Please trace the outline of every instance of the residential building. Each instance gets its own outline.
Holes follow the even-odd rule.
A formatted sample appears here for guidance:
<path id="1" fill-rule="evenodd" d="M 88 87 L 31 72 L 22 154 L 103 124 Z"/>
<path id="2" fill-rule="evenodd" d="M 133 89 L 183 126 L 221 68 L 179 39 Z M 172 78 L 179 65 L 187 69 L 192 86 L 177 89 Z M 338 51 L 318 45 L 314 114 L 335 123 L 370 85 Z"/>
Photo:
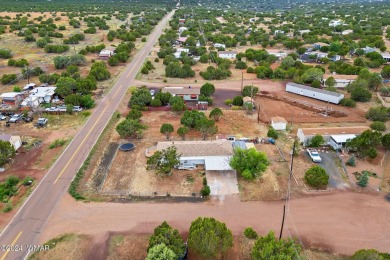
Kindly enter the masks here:
<path id="1" fill-rule="evenodd" d="M 311 139 L 317 135 L 321 135 L 324 139 L 327 144 L 331 144 L 331 136 L 335 136 L 334 141 L 336 144 L 338 140 L 342 143 L 343 140 L 347 140 L 352 135 L 358 136 L 365 131 L 371 129 L 365 126 L 353 127 L 347 127 L 343 126 L 341 127 L 332 127 L 310 128 L 299 128 L 297 131 L 297 136 L 300 142 L 307 146 Z"/>
<path id="2" fill-rule="evenodd" d="M 321 42 L 316 42 L 318 43 L 314 43 L 313 46 L 314 49 L 320 49 L 321 47 L 325 47 L 329 46 L 329 44 Z"/>
<path id="3" fill-rule="evenodd" d="M 330 136 L 330 140 L 329 145 L 333 147 L 332 148 L 336 150 L 340 150 L 343 148 L 345 148 L 346 142 L 356 137 L 356 135 L 352 134 L 343 134 L 341 135 L 332 135 Z"/>
<path id="4" fill-rule="evenodd" d="M 339 104 L 339 103 L 344 97 L 344 95 L 340 93 L 333 92 L 321 89 L 311 87 L 291 82 L 290 82 L 286 84 L 286 91 L 292 93 L 311 98 L 335 104 Z"/>
<path id="5" fill-rule="evenodd" d="M 39 99 L 39 103 L 50 103 L 55 94 L 55 91 L 56 87 L 52 86 L 50 87 L 38 87 L 32 90 L 30 93 L 29 97 L 38 97 Z"/>
<path id="6" fill-rule="evenodd" d="M 180 27 L 178 30 L 179 34 L 181 34 L 185 31 L 189 29 L 186 27 Z"/>
<path id="7" fill-rule="evenodd" d="M 348 85 L 352 83 L 357 79 L 358 75 L 340 75 L 334 74 L 336 75 L 324 75 L 323 78 L 324 83 L 329 77 L 333 77 L 335 79 L 336 83 L 337 84 L 333 87 L 340 88 L 344 88 L 348 86 Z"/>
<path id="8" fill-rule="evenodd" d="M 231 59 L 235 59 L 237 54 L 237 52 L 235 51 L 219 51 L 218 53 L 218 57 L 220 58 Z"/>
<path id="9" fill-rule="evenodd" d="M 1 94 L 0 98 L 2 99 L 2 103 L 8 104 L 10 105 L 14 105 L 23 100 L 23 94 L 20 92 L 9 92 Z"/>
<path id="10" fill-rule="evenodd" d="M 347 35 L 353 33 L 353 30 L 344 30 L 344 32 L 343 30 L 341 34 L 343 35 Z"/>
<path id="11" fill-rule="evenodd" d="M 14 147 L 15 151 L 19 149 L 21 147 L 22 143 L 21 137 L 19 136 L 14 136 L 10 134 L 1 134 L 0 136 L 0 140 L 11 143 L 12 146 Z"/>
<path id="12" fill-rule="evenodd" d="M 175 58 L 179 59 L 181 56 L 182 52 L 189 54 L 187 53 L 189 53 L 189 49 L 185 48 L 178 48 L 176 52 L 174 54 Z"/>
<path id="13" fill-rule="evenodd" d="M 298 30 L 298 33 L 301 35 L 306 34 L 311 32 L 311 30 L 307 29 L 305 30 Z"/>
<path id="14" fill-rule="evenodd" d="M 274 34 L 276 35 L 279 34 L 283 34 L 286 32 L 282 30 L 275 30 Z"/>
<path id="15" fill-rule="evenodd" d="M 215 43 L 212 45 L 216 48 L 224 48 L 225 50 L 226 46 L 225 44 Z"/>
<path id="16" fill-rule="evenodd" d="M 103 50 L 99 53 L 99 58 L 103 60 L 107 60 L 112 56 L 114 55 L 114 51 L 105 49 Z"/>
<path id="17" fill-rule="evenodd" d="M 387 63 L 390 63 L 390 53 L 381 53 L 382 56 L 384 60 L 386 60 Z"/>
<path id="18" fill-rule="evenodd" d="M 185 21 L 185 19 L 181 18 L 183 19 L 179 19 L 179 25 L 184 25 Z"/>
<path id="19" fill-rule="evenodd" d="M 377 51 L 376 49 L 368 46 L 367 46 L 363 48 L 360 48 L 364 51 L 364 55 L 365 54 Z"/>
<path id="20" fill-rule="evenodd" d="M 164 87 L 162 90 L 163 94 L 164 93 L 168 92 L 174 96 L 178 96 L 182 97 L 184 101 L 198 101 L 198 99 L 200 95 L 200 90 L 199 88 L 185 87 Z"/>
<path id="21" fill-rule="evenodd" d="M 175 147 L 177 150 L 177 154 L 180 154 L 180 166 L 195 168 L 200 166 L 205 168 L 206 171 L 227 171 L 234 170 L 230 167 L 229 162 L 233 154 L 233 147 L 231 141 L 219 139 L 220 140 L 200 141 L 174 141 L 158 142 L 156 148 L 157 151 L 161 151 L 166 149 L 170 147 Z"/>
<path id="22" fill-rule="evenodd" d="M 180 37 L 176 40 L 176 44 L 184 44 L 186 41 L 188 37 Z"/>
<path id="23" fill-rule="evenodd" d="M 272 125 L 273 129 L 278 130 L 286 130 L 287 126 L 287 121 L 282 117 L 272 117 L 271 120 L 271 127 Z"/>
<path id="24" fill-rule="evenodd" d="M 279 61 L 280 60 L 281 60 L 285 58 L 286 56 L 287 58 L 287 53 L 283 52 L 267 52 L 271 55 L 273 55 L 277 57 Z"/>
<path id="25" fill-rule="evenodd" d="M 331 20 L 329 23 L 329 25 L 330 27 L 334 27 L 339 26 L 343 24 L 343 22 L 339 20 Z"/>

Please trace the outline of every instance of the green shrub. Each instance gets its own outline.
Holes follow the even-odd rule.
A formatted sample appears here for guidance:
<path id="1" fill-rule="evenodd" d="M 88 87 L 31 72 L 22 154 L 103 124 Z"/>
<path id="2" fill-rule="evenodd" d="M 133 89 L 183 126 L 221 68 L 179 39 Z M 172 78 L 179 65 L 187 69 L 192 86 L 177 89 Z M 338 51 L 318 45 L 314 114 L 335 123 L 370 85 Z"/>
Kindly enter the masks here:
<path id="1" fill-rule="evenodd" d="M 378 121 L 374 121 L 374 122 L 370 124 L 370 128 L 374 130 L 381 131 L 382 131 L 382 132 L 386 130 L 386 126 L 384 122 Z"/>
<path id="2" fill-rule="evenodd" d="M 256 231 L 254 230 L 252 229 L 254 228 L 249 227 L 244 230 L 244 235 L 246 238 L 253 239 L 257 239 L 258 236 Z"/>
<path id="3" fill-rule="evenodd" d="M 159 58 L 155 58 L 154 60 L 155 62 L 159 62 Z"/>
<path id="4" fill-rule="evenodd" d="M 58 147 L 60 147 L 66 144 L 67 141 L 64 139 L 56 139 L 55 141 L 50 144 L 49 149 L 54 149 Z"/>
<path id="5" fill-rule="evenodd" d="M 340 101 L 340 105 L 347 107 L 356 107 L 356 102 L 353 100 L 349 98 L 344 98 Z"/>
<path id="6" fill-rule="evenodd" d="M 209 186 L 208 185 L 204 185 L 206 186 L 203 186 L 200 192 L 203 197 L 205 197 L 209 196 L 211 191 Z"/>
<path id="7" fill-rule="evenodd" d="M 232 104 L 235 106 L 242 106 L 243 104 L 243 100 L 242 96 L 237 96 L 233 98 Z"/>
<path id="8" fill-rule="evenodd" d="M 362 187 L 366 187 L 368 185 L 369 179 L 368 175 L 367 173 L 363 173 L 360 177 L 358 183 L 359 186 Z"/>
<path id="9" fill-rule="evenodd" d="M 274 139 L 278 139 L 278 132 L 271 127 L 270 127 L 267 133 L 267 136 L 272 138 Z"/>
<path id="10" fill-rule="evenodd" d="M 203 185 L 206 186 L 207 186 L 207 179 L 204 175 L 203 180 Z"/>
<path id="11" fill-rule="evenodd" d="M 233 102 L 233 100 L 231 99 L 226 99 L 224 102 L 225 105 L 231 106 Z"/>
<path id="12" fill-rule="evenodd" d="M 10 211 L 14 208 L 13 207 L 11 203 L 7 203 L 5 207 L 3 208 L 3 212 L 5 212 L 5 213 Z"/>
<path id="13" fill-rule="evenodd" d="M 350 166 L 354 166 L 352 167 L 356 166 L 356 160 L 354 155 L 353 155 L 347 160 L 346 164 Z"/>
<path id="14" fill-rule="evenodd" d="M 33 178 L 29 176 L 27 176 L 23 179 L 22 183 L 24 186 L 28 186 L 29 185 L 33 182 Z"/>

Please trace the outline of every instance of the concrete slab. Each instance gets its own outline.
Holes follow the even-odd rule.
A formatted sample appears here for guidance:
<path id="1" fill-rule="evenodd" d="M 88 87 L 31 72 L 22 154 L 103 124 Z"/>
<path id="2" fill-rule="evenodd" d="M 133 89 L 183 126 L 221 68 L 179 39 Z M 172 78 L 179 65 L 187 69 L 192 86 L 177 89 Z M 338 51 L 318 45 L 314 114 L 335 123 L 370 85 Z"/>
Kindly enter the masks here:
<path id="1" fill-rule="evenodd" d="M 238 187 L 237 176 L 235 171 L 206 171 L 206 177 L 211 190 L 211 191 L 210 195 L 217 196 L 221 196 L 234 194 L 238 194 L 239 192 Z"/>

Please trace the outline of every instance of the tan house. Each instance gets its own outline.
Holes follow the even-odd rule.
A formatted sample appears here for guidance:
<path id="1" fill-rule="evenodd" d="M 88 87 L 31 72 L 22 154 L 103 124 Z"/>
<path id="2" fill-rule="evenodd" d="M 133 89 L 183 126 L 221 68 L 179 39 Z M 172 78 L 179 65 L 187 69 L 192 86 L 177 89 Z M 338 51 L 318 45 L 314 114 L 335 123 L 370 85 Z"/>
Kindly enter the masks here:
<path id="1" fill-rule="evenodd" d="M 178 96 L 182 97 L 184 101 L 198 101 L 199 96 L 200 94 L 200 90 L 199 88 L 185 87 L 165 87 L 162 89 L 162 93 L 169 93 L 173 95 L 171 96 Z"/>

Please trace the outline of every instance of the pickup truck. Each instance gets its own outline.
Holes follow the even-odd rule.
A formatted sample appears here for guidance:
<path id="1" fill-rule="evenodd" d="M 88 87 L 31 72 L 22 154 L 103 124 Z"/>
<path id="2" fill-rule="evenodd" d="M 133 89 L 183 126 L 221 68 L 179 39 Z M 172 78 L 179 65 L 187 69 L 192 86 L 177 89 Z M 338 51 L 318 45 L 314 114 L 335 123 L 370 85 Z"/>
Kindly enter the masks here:
<path id="1" fill-rule="evenodd" d="M 36 125 L 38 127 L 43 127 L 47 124 L 48 120 L 47 118 L 39 118 Z"/>
<path id="2" fill-rule="evenodd" d="M 316 149 L 309 149 L 311 148 L 307 149 L 307 151 L 313 162 L 319 163 L 323 161 L 322 160 L 319 154 Z"/>

